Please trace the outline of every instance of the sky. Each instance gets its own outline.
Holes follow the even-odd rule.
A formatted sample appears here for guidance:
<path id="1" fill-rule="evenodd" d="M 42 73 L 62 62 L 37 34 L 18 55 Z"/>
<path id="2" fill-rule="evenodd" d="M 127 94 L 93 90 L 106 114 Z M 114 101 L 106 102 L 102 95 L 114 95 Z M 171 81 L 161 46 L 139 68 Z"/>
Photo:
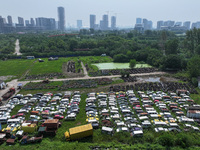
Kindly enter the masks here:
<path id="1" fill-rule="evenodd" d="M 200 21 L 200 10 L 199 8 L 200 4 L 200 0 L 1 0 L 0 10 L 0 14 L 3 18 L 7 18 L 8 15 L 11 15 L 14 23 L 17 23 L 17 16 L 23 17 L 25 21 L 26 20 L 33 18 L 41 17 L 54 18 L 58 21 L 57 7 L 61 6 L 65 8 L 66 26 L 76 26 L 76 20 L 83 20 L 83 26 L 89 27 L 89 14 L 96 14 L 96 22 L 98 25 L 104 14 L 109 14 L 109 25 L 110 23 L 110 19 L 113 15 L 117 17 L 117 26 L 124 27 L 134 27 L 137 17 L 141 18 L 145 18 L 149 20 L 153 21 L 153 26 L 156 27 L 157 21 L 162 20 L 185 21 L 189 21 L 193 22 Z"/>

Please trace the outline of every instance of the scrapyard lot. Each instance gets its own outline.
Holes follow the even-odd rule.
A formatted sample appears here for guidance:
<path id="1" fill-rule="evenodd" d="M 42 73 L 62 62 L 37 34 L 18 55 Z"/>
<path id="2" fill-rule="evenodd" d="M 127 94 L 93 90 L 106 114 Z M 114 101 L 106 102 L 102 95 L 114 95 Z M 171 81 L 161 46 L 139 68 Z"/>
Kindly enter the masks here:
<path id="1" fill-rule="evenodd" d="M 57 135 L 45 133 L 41 143 L 22 145 L 21 146 L 19 138 L 15 138 L 14 146 L 9 147 L 6 145 L 6 141 L 13 138 L 8 135 L 5 139 L 1 139 L 3 148 L 8 149 L 25 148 L 29 147 L 33 149 L 39 146 L 40 148 L 48 143 L 56 143 L 62 146 L 67 146 L 79 149 L 78 146 L 84 146 L 87 148 L 94 148 L 101 143 L 101 147 L 124 148 L 129 144 L 135 144 L 135 146 L 139 144 L 154 143 L 159 146 L 164 145 L 160 141 L 167 135 L 174 140 L 171 146 L 184 146 L 179 143 L 180 137 L 184 137 L 189 141 L 193 140 L 194 145 L 198 145 L 199 127 L 199 120 L 194 118 L 194 116 L 199 118 L 198 114 L 195 115 L 195 108 L 198 113 L 199 105 L 195 105 L 186 91 L 180 91 L 186 94 L 182 94 L 173 92 L 165 93 L 158 91 L 153 92 L 151 91 L 136 91 L 128 90 L 123 92 L 117 91 L 119 92 L 95 93 L 80 94 L 77 92 L 68 92 L 64 94 L 55 93 L 51 97 L 50 94 L 45 93 L 46 97 L 41 93 L 23 96 L 20 100 L 20 95 L 9 101 L 8 108 L 1 107 L 1 112 L 5 112 L 1 115 L 7 116 L 5 115 L 15 118 L 20 118 L 23 120 L 29 120 L 28 123 L 36 123 L 37 127 L 33 133 L 27 133 L 31 136 L 35 136 L 38 132 L 39 128 L 45 120 L 43 119 L 49 119 L 58 118 L 62 126 L 55 130 Z M 93 124 L 94 132 L 93 137 L 90 137 L 79 140 L 79 144 L 75 146 L 76 141 L 68 142 L 64 139 L 64 132 L 69 130 L 69 128 L 85 124 L 89 122 Z M 65 117 L 71 113 L 76 115 L 75 120 L 65 120 Z M 12 125 L 12 130 L 16 130 L 13 133 L 20 129 L 21 124 L 17 125 Z M 7 126 L 6 124 L 2 124 L 2 129 L 6 130 Z M 48 146 L 42 148 L 47 150 Z M 50 148 L 54 147 L 50 144 L 49 144 Z M 193 117 L 189 118 L 187 116 Z"/>

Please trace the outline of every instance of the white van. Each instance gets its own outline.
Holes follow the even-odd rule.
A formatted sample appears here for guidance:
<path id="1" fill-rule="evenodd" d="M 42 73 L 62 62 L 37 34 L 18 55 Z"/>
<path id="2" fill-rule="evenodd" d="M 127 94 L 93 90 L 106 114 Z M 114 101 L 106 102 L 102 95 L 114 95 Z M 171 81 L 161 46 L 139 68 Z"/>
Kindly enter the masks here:
<path id="1" fill-rule="evenodd" d="M 20 124 L 21 122 L 21 120 L 19 119 L 8 119 L 7 122 L 7 124 Z"/>
<path id="2" fill-rule="evenodd" d="M 112 135 L 114 132 L 113 128 L 103 126 L 102 129 L 102 133 L 104 133 Z"/>

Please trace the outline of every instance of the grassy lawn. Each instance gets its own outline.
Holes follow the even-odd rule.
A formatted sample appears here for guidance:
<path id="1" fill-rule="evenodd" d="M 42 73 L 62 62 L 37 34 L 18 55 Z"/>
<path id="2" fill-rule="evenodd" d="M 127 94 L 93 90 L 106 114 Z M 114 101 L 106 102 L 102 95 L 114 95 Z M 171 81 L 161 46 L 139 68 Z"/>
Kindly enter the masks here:
<path id="1" fill-rule="evenodd" d="M 131 69 L 129 67 L 129 63 L 114 63 L 110 62 L 112 63 L 100 63 L 96 64 L 98 63 L 92 64 L 93 65 L 99 68 L 99 70 L 108 69 Z M 137 65 L 133 68 L 143 68 L 152 67 L 150 65 L 146 64 L 135 64 Z"/>
<path id="2" fill-rule="evenodd" d="M 29 75 L 45 74 L 46 73 L 62 73 L 62 67 L 63 63 L 67 63 L 70 60 L 72 60 L 72 58 L 59 58 L 59 60 L 52 61 L 48 61 L 48 58 L 41 58 L 45 61 L 43 62 L 41 62 L 37 61 L 31 69 L 31 72 L 30 70 Z"/>
<path id="3" fill-rule="evenodd" d="M 87 64 L 89 65 L 87 66 L 91 69 L 90 70 L 94 71 L 98 71 L 98 67 L 94 65 L 91 64 L 96 63 L 106 63 L 114 61 L 112 60 L 113 59 L 107 56 L 105 57 L 100 56 L 88 56 L 84 57 L 80 57 L 80 59 L 83 63 L 84 65 Z"/>
<path id="4" fill-rule="evenodd" d="M 11 59 L 13 60 L 1 61 L 0 62 L 0 76 L 4 76 L 11 75 L 19 77 L 28 70 L 31 65 L 33 64 L 34 60 L 30 60 L 18 59 Z"/>

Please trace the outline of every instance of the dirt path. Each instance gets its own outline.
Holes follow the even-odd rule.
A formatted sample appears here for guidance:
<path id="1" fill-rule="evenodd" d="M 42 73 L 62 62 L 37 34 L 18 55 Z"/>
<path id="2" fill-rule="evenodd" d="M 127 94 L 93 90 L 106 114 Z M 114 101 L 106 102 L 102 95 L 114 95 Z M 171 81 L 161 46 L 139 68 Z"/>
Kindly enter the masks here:
<path id="1" fill-rule="evenodd" d="M 50 81 L 61 81 L 70 80 L 74 80 L 89 79 L 93 79 L 106 78 L 110 78 L 121 77 L 121 75 L 113 75 L 109 76 L 103 76 L 91 77 L 87 76 L 89 77 L 84 76 L 86 77 L 71 78 L 56 79 L 50 79 Z M 150 75 L 148 76 L 157 75 L 163 75 L 168 73 L 165 72 L 152 72 L 154 73 L 149 73 L 135 74 L 129 74 L 132 76 L 147 76 Z M 30 81 L 33 82 L 40 82 L 43 80 L 32 80 L 34 81 Z"/>
<path id="2" fill-rule="evenodd" d="M 86 72 L 84 72 L 85 76 L 86 77 L 71 78 L 55 79 L 50 79 L 50 81 L 60 81 L 73 80 L 88 79 L 92 79 L 107 78 L 121 77 L 121 75 L 104 76 L 93 77 L 89 77 Z M 9 82 L 7 82 L 8 86 L 7 85 L 6 89 L 2 90 L 0 90 L 0 99 L 2 95 L 6 93 L 9 89 L 9 88 L 14 87 L 16 89 L 17 89 L 17 85 L 20 83 L 22 83 L 24 85 L 31 81 L 19 81 L 17 80 L 19 79 L 14 79 L 16 80 L 13 80 Z M 152 72 L 154 73 L 149 73 L 135 74 L 131 74 L 131 76 L 145 76 L 160 75 L 168 74 L 165 72 Z M 44 80 L 34 80 L 32 81 L 31 82 L 40 82 Z M 123 83 L 123 85 L 126 85 L 131 83 Z M 20 91 L 18 90 L 15 92 L 17 93 Z M 6 102 L 5 100 L 4 103 Z M 105 88 L 104 86 L 103 88 Z"/>
<path id="3" fill-rule="evenodd" d="M 20 53 L 19 38 L 18 40 L 17 38 L 15 45 L 15 54 L 18 55 L 22 55 L 22 53 Z"/>
<path id="4" fill-rule="evenodd" d="M 85 66 L 84 65 L 82 61 L 81 63 L 84 73 L 84 78 L 88 78 L 88 76 L 89 78 L 88 73 Z"/>

